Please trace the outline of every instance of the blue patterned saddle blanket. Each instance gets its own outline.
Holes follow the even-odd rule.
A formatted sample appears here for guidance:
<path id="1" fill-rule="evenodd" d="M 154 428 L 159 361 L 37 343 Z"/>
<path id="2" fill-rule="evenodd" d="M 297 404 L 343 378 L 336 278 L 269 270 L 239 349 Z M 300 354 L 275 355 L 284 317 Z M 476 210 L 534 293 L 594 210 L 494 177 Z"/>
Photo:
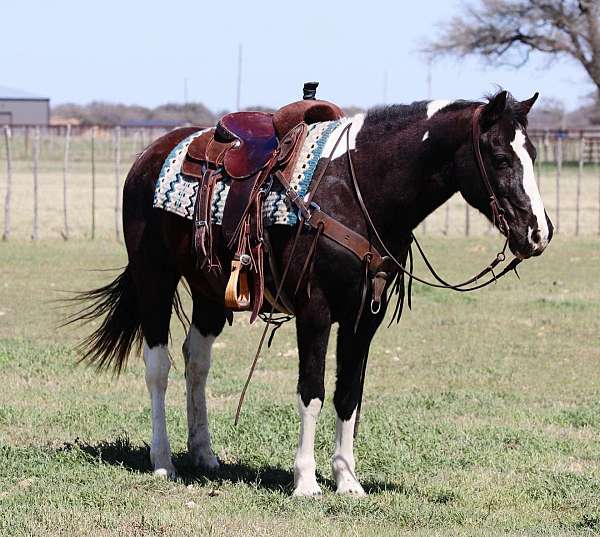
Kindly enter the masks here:
<path id="1" fill-rule="evenodd" d="M 206 130 L 200 130 L 181 141 L 170 153 L 164 163 L 156 183 L 153 206 L 189 219 L 193 220 L 195 203 L 199 185 L 197 180 L 182 173 L 181 170 L 189 144 Z M 355 131 L 355 118 L 343 118 L 339 120 L 317 123 L 309 125 L 308 132 L 298 159 L 294 166 L 291 185 L 303 198 L 307 193 L 319 161 L 323 157 L 335 157 L 341 154 L 340 147 L 346 148 L 345 140 L 341 140 L 333 156 L 332 152 L 336 142 L 348 123 L 353 122 L 351 131 Z M 295 225 L 298 221 L 295 207 L 292 206 L 279 183 L 275 181 L 263 204 L 264 225 Z M 223 212 L 232 179 L 226 178 L 215 184 L 211 206 L 211 223 L 222 225 Z M 362 124 L 362 118 L 359 119 L 358 124 Z"/>

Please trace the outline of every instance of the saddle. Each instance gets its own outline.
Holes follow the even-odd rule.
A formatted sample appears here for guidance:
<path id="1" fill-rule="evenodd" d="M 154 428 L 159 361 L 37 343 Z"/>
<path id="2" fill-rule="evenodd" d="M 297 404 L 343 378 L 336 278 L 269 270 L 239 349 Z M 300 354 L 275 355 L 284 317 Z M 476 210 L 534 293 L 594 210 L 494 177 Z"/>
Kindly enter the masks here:
<path id="1" fill-rule="evenodd" d="M 198 180 L 199 186 L 194 215 L 194 236 L 193 245 L 198 267 L 208 270 L 223 271 L 219 258 L 214 251 L 211 221 L 211 200 L 216 183 L 225 178 L 232 179 L 223 213 L 222 232 L 231 260 L 225 295 L 225 307 L 233 311 L 252 310 L 251 323 L 255 320 L 261 310 L 265 295 L 264 278 L 264 254 L 265 240 L 262 216 L 263 202 L 275 179 L 281 184 L 287 197 L 297 210 L 302 220 L 319 230 L 317 236 L 322 233 L 349 249 L 362 260 L 366 259 L 376 269 L 381 259 L 367 240 L 316 208 L 312 210 L 290 186 L 292 170 L 307 134 L 308 124 L 339 119 L 344 115 L 341 109 L 333 103 L 315 99 L 317 83 L 307 83 L 304 87 L 304 100 L 286 105 L 274 113 L 256 112 L 234 112 L 222 117 L 215 128 L 208 130 L 193 140 L 189 146 L 182 168 L 183 173 Z M 267 297 L 275 308 L 272 298 L 267 292 Z"/>

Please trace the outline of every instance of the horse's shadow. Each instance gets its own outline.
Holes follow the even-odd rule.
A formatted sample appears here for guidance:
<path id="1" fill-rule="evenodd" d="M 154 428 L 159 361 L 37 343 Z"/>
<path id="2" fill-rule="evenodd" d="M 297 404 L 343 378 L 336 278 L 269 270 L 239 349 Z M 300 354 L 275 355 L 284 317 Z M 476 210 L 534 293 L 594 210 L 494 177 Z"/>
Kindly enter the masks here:
<path id="1" fill-rule="evenodd" d="M 173 454 L 173 461 L 178 473 L 178 479 L 186 485 L 192 484 L 213 487 L 227 482 L 244 483 L 260 489 L 275 491 L 291 492 L 293 485 L 293 473 L 280 467 L 269 465 L 257 467 L 241 463 L 233 463 L 221 461 L 219 470 L 215 472 L 207 472 L 194 466 L 185 451 Z M 133 445 L 127 436 L 121 436 L 113 440 L 103 441 L 93 444 L 77 439 L 72 443 L 65 443 L 59 450 L 64 451 L 69 451 L 77 449 L 87 454 L 93 461 L 121 467 L 131 472 L 138 473 L 151 473 L 152 469 L 148 444 Z M 376 481 L 367 481 L 362 484 L 366 493 L 379 493 L 385 491 L 391 491 L 402 492 L 402 487 L 395 484 Z M 318 474 L 319 481 L 332 490 L 336 489 L 333 481 Z"/>

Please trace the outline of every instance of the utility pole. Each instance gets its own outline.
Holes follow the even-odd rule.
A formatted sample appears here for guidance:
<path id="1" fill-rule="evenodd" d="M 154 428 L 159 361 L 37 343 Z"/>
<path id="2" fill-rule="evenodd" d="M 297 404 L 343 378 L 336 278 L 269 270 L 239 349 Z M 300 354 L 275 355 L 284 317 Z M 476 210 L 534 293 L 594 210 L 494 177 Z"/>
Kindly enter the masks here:
<path id="1" fill-rule="evenodd" d="M 428 59 L 427 68 L 427 96 L 428 100 L 432 100 L 432 59 L 430 58 Z"/>
<path id="2" fill-rule="evenodd" d="M 240 42 L 238 49 L 238 62 L 237 83 L 236 106 L 236 110 L 239 111 L 240 109 L 241 88 L 242 66 L 242 45 Z"/>

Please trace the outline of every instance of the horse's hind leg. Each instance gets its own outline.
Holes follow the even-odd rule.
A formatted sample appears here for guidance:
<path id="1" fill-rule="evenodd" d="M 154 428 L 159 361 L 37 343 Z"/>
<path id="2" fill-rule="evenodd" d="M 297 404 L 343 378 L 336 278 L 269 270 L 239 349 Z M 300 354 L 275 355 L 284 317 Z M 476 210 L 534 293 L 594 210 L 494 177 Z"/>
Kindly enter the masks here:
<path id="1" fill-rule="evenodd" d="M 193 464 L 209 470 L 218 470 L 219 464 L 212 450 L 211 446 L 206 403 L 206 382 L 211 364 L 211 351 L 214 340 L 221 332 L 225 323 L 225 312 L 223 306 L 208 301 L 196 295 L 193 298 L 193 307 L 192 324 L 183 345 L 183 351 L 186 367 L 187 404 L 188 426 L 188 450 Z"/>
<path id="2" fill-rule="evenodd" d="M 174 478 L 176 474 L 172 461 L 170 445 L 167 432 L 165 409 L 165 399 L 171 362 L 168 351 L 168 339 L 173 297 L 175 293 L 178 280 L 177 275 L 166 267 L 147 264 L 141 270 L 133 272 L 138 294 L 138 301 L 144 338 L 143 351 L 145 366 L 145 378 L 151 401 L 152 425 L 152 436 L 150 455 L 155 474 L 164 477 Z"/>

